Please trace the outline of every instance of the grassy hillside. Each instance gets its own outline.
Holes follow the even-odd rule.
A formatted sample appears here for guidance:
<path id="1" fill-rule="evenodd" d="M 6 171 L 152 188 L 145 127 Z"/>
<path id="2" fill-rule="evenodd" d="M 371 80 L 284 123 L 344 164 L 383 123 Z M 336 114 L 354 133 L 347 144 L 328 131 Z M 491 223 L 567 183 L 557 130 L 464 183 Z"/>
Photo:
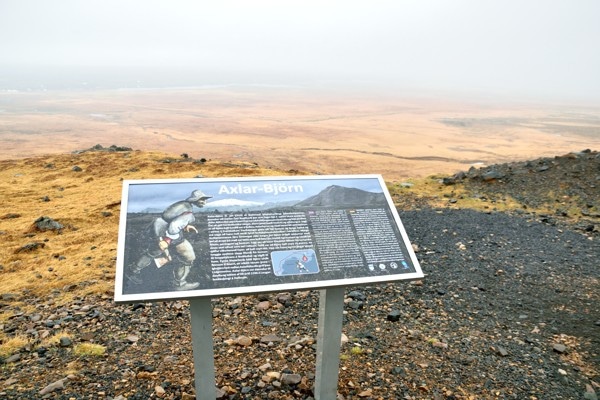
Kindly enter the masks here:
<path id="1" fill-rule="evenodd" d="M 172 178 L 193 178 L 201 175 L 205 177 L 267 175 L 284 175 L 296 173 L 261 168 L 253 164 L 227 164 L 156 153 L 132 151 L 88 151 L 75 154 L 51 155 L 25 159 L 0 161 L 0 238 L 3 244 L 0 250 L 0 295 L 28 292 L 42 297 L 54 292 L 64 293 L 60 301 L 91 292 L 112 295 L 122 185 L 123 179 Z M 40 231 L 34 224 L 40 217 L 48 217 L 62 225 L 63 229 Z"/>
<path id="2" fill-rule="evenodd" d="M 17 294 L 24 307 L 33 307 L 27 303 L 27 292 L 33 297 L 56 296 L 58 302 L 69 301 L 74 297 L 91 293 L 111 295 L 113 290 L 122 184 L 124 179 L 266 176 L 304 174 L 296 170 L 281 171 L 263 168 L 253 163 L 228 163 L 193 159 L 184 155 L 169 155 L 162 153 L 144 152 L 98 146 L 87 151 L 0 161 L 0 251 L 0 295 Z M 593 185 L 588 197 L 575 196 L 569 182 L 583 187 L 591 171 L 584 172 L 579 162 L 591 169 L 595 168 L 599 158 L 593 153 L 583 153 L 578 157 L 567 156 L 544 160 L 553 167 L 540 173 L 518 174 L 518 184 L 508 176 L 500 180 L 487 182 L 476 178 L 455 181 L 451 184 L 441 184 L 443 176 L 431 176 L 427 178 L 387 183 L 394 202 L 400 209 L 417 209 L 424 207 L 470 208 L 485 211 L 518 210 L 529 213 L 562 214 L 573 219 L 581 217 L 582 212 L 597 212 L 598 206 L 593 199 L 598 189 Z M 61 224 L 62 229 L 41 231 L 36 227 L 35 221 L 45 216 Z M 535 203 L 516 198 L 527 193 L 536 188 Z M 576 165 L 578 174 L 568 177 L 563 172 L 572 170 Z M 494 167 L 516 170 L 515 165 Z M 581 211 L 565 213 L 565 209 Z"/>

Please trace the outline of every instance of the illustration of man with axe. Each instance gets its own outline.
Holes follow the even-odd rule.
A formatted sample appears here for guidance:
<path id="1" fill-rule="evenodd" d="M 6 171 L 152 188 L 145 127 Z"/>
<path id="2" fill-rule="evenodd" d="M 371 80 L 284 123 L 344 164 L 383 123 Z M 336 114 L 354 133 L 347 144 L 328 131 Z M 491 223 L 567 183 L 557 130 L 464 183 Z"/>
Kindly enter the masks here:
<path id="1" fill-rule="evenodd" d="M 127 278 L 135 284 L 141 284 L 140 274 L 142 270 L 152 264 L 159 268 L 176 259 L 173 271 L 174 278 L 173 282 L 174 290 L 192 290 L 199 286 L 199 282 L 186 282 L 193 263 L 196 258 L 195 252 L 191 244 L 184 236 L 184 232 L 191 233 L 199 233 L 193 225 L 195 218 L 193 212 L 193 207 L 203 208 L 207 199 L 213 197 L 205 194 L 200 190 L 194 190 L 186 200 L 179 201 L 168 206 L 159 217 L 154 220 L 152 226 L 153 239 L 154 243 L 140 258 L 136 263 L 130 266 Z"/>

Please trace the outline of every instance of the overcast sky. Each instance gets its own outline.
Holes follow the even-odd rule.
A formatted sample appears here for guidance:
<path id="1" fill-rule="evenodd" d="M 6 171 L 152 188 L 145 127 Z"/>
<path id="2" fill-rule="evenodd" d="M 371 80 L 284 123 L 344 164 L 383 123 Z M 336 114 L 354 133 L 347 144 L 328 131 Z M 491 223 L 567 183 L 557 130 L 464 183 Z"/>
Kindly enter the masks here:
<path id="1" fill-rule="evenodd" d="M 168 67 L 194 68 L 232 76 L 242 74 L 266 77 L 273 75 L 328 80 L 375 82 L 439 89 L 457 89 L 600 98 L 600 1 L 596 0 L 392 0 L 369 1 L 335 0 L 221 0 L 217 1 L 91 0 L 0 0 L 0 72 L 26 67 L 124 67 L 145 68 Z"/>

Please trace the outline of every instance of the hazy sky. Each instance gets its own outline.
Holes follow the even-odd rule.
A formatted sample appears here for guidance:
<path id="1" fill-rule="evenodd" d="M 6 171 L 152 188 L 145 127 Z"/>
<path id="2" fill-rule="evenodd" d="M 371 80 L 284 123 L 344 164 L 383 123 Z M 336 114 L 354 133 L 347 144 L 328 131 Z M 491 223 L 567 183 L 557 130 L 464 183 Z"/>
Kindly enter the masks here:
<path id="1" fill-rule="evenodd" d="M 369 1 L 335 0 L 221 0 L 217 1 L 93 0 L 0 0 L 0 71 L 30 66 L 123 67 L 147 68 L 166 67 L 194 68 L 219 73 L 224 77 L 242 74 L 260 76 L 265 79 L 272 75 L 311 79 L 372 82 L 388 82 L 402 86 L 548 95 L 600 98 L 600 1 L 596 0 L 392 0 Z"/>

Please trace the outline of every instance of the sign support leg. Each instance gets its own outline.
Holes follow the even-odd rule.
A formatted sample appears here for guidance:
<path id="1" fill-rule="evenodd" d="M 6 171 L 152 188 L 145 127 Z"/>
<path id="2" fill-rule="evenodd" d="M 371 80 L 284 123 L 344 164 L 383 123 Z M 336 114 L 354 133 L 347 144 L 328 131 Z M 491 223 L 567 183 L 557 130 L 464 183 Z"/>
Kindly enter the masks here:
<path id="1" fill-rule="evenodd" d="M 334 287 L 320 290 L 319 312 L 317 342 L 317 360 L 315 382 L 315 400 L 335 400 L 337 397 L 337 384 L 338 380 L 343 314 L 343 304 L 345 287 Z"/>
<path id="2" fill-rule="evenodd" d="M 212 332 L 212 306 L 210 297 L 203 297 L 201 298 L 190 298 L 191 327 L 194 365 L 195 386 L 196 396 L 196 400 L 213 400 L 217 397 L 215 387 L 216 383 L 215 376 L 213 339 Z"/>

